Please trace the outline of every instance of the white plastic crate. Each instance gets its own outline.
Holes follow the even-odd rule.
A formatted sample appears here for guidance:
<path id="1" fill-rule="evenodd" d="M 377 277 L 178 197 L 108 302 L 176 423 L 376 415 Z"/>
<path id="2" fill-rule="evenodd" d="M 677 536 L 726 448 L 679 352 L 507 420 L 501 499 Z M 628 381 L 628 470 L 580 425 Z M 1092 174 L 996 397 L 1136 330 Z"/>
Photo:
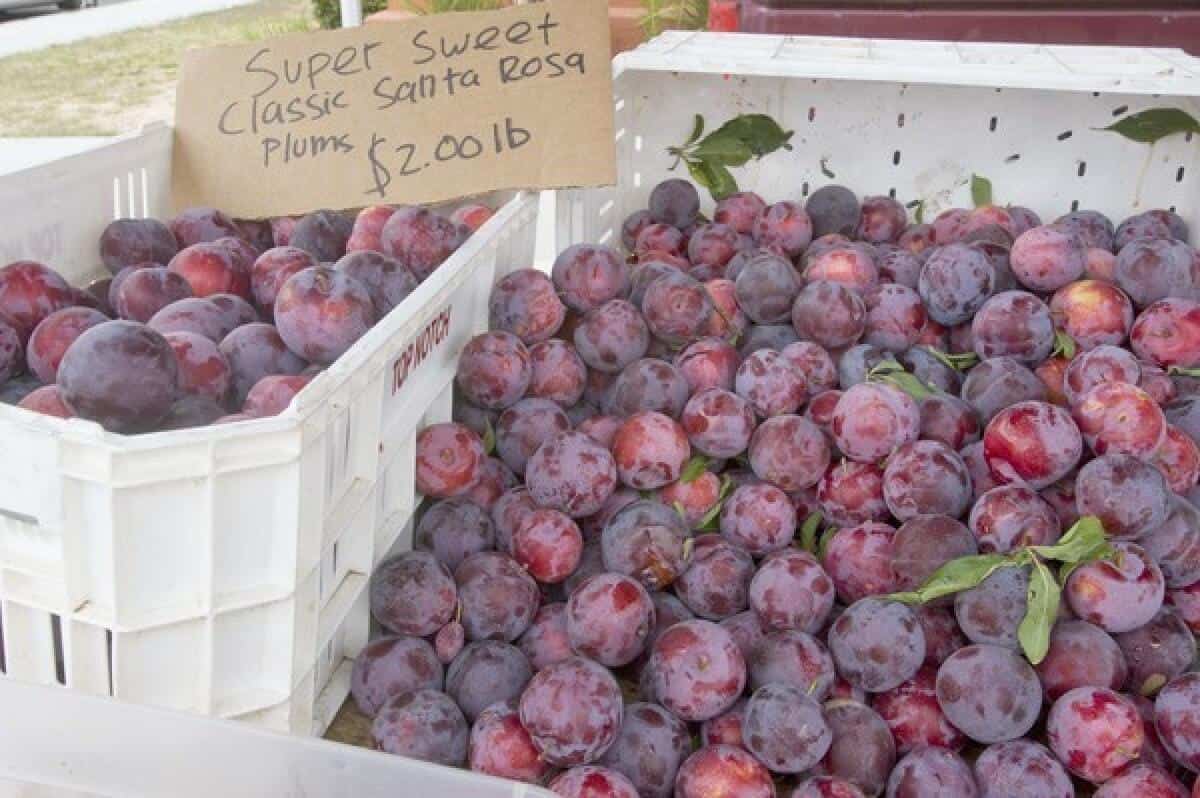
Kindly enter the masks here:
<path id="1" fill-rule="evenodd" d="M 305 735 L 325 730 L 348 693 L 350 664 L 369 636 L 366 584 L 373 566 L 393 549 L 411 547 L 411 518 L 417 505 L 412 465 L 415 434 L 423 424 L 449 419 L 455 353 L 487 324 L 487 294 L 497 275 L 533 262 L 538 197 L 519 194 L 403 304 L 304 390 L 280 417 L 228 426 L 132 437 L 109 434 L 92 422 L 59 420 L 0 405 L 0 654 L 0 670 L 21 679 L 225 718 L 235 718 Z M 28 257 L 48 263 L 78 284 L 98 274 L 98 236 L 118 216 L 166 216 L 172 131 L 161 125 L 92 151 L 0 178 L 0 263 Z"/>
<path id="2" fill-rule="evenodd" d="M 439 798 L 554 798 L 548 791 L 527 785 L 328 742 L 285 736 L 239 724 L 202 718 L 0 679 L 0 703 L 8 720 L 0 726 L 0 795 L 4 798 L 218 798 L 395 798 L 417 792 Z"/>
<path id="3" fill-rule="evenodd" d="M 1124 114 L 1162 106 L 1183 108 L 1200 119 L 1200 60 L 1173 49 L 983 44 L 673 32 L 614 59 L 619 189 L 559 193 L 557 234 L 561 245 L 579 241 L 619 242 L 620 225 L 627 214 L 645 206 L 652 187 L 667 177 L 688 177 L 684 166 L 672 174 L 666 147 L 684 143 L 699 112 L 712 129 L 740 113 L 766 113 L 794 132 L 792 147 L 733 171 L 740 186 L 757 191 L 770 202 L 803 198 L 822 185 L 838 182 L 860 194 L 890 194 L 905 203 L 924 200 L 926 222 L 947 207 L 971 207 L 969 184 L 972 173 L 991 179 L 997 203 L 1029 206 L 1047 221 L 1076 208 L 1100 210 L 1116 220 L 1152 207 L 1170 207 L 1200 231 L 1200 137 L 1178 134 L 1150 146 L 1099 130 Z"/>

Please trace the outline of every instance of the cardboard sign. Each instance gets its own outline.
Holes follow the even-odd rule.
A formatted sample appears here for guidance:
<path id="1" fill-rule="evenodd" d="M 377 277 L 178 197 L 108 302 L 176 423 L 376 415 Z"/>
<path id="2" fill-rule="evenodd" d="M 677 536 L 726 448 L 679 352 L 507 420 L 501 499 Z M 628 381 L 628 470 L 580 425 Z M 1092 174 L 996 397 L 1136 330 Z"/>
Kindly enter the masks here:
<path id="1" fill-rule="evenodd" d="M 304 213 L 323 208 L 347 209 L 376 204 L 431 203 L 502 189 L 611 185 L 616 180 L 610 48 L 606 0 L 549 0 L 498 11 L 421 16 L 409 22 L 373 24 L 358 28 L 289 36 L 252 44 L 192 50 L 184 56 L 178 88 L 172 188 L 176 208 L 197 205 L 217 207 L 237 217 L 253 218 Z"/>

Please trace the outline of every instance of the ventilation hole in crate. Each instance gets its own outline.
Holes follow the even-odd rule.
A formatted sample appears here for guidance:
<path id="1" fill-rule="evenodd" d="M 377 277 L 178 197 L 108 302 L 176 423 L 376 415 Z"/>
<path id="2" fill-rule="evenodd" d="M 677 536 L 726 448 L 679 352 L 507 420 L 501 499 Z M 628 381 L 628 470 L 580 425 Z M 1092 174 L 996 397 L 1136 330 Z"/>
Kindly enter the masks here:
<path id="1" fill-rule="evenodd" d="M 893 186 L 892 188 L 889 188 L 888 196 L 893 199 L 895 199 L 896 195 L 896 190 Z"/>
<path id="2" fill-rule="evenodd" d="M 55 662 L 55 672 L 57 683 L 66 686 L 65 669 L 65 663 L 62 630 L 62 625 L 60 616 L 53 614 L 51 616 L 51 626 L 52 640 Z"/>
<path id="3" fill-rule="evenodd" d="M 1112 111 L 1112 116 L 1116 117 L 1125 114 L 1128 110 L 1128 105 L 1123 105 L 1118 107 Z"/>
<path id="4" fill-rule="evenodd" d="M 115 696 L 114 683 L 115 663 L 113 639 L 113 635 L 111 630 L 105 629 L 106 649 L 106 655 L 108 667 L 108 695 Z"/>
<path id="5" fill-rule="evenodd" d="M 906 118 L 904 113 L 902 112 L 898 114 L 897 121 L 897 126 L 902 129 L 905 125 Z"/>
<path id="6" fill-rule="evenodd" d="M 1183 182 L 1185 174 L 1185 167 L 1180 166 L 1176 173 L 1176 182 L 1179 183 Z"/>
<path id="7" fill-rule="evenodd" d="M 989 122 L 989 131 L 993 132 L 997 129 L 998 123 L 998 117 L 992 116 Z"/>
<path id="8" fill-rule="evenodd" d="M 1078 166 L 1077 173 L 1078 177 L 1084 177 L 1086 173 L 1087 166 L 1086 161 L 1080 161 Z"/>
<path id="9" fill-rule="evenodd" d="M 1093 97 L 1100 97 L 1100 92 L 1093 91 L 1092 94 Z"/>
<path id="10" fill-rule="evenodd" d="M 1168 210 L 1173 213 L 1177 213 L 1177 209 L 1176 206 L 1172 205 L 1173 206 L 1170 206 Z"/>
<path id="11" fill-rule="evenodd" d="M 1058 134 L 1057 139 L 1059 141 L 1063 141 L 1068 139 L 1072 137 L 1073 131 L 1068 130 Z"/>
<path id="12" fill-rule="evenodd" d="M 807 117 L 810 122 L 814 121 L 816 113 L 816 107 L 810 106 Z"/>
<path id="13" fill-rule="evenodd" d="M 1073 200 L 1070 206 L 1070 211 L 1073 212 L 1078 211 L 1080 204 L 1078 200 Z"/>
<path id="14" fill-rule="evenodd" d="M 1189 142 L 1192 140 L 1193 136 L 1193 132 L 1188 130 L 1185 134 L 1184 142 Z"/>
<path id="15" fill-rule="evenodd" d="M 336 576 L 338 569 L 338 542 L 334 542 L 331 551 L 331 571 Z"/>
<path id="16" fill-rule="evenodd" d="M 806 197 L 809 195 L 810 187 L 809 183 L 806 181 L 802 183 L 801 191 L 802 197 Z"/>
<path id="17" fill-rule="evenodd" d="M 0 673 L 7 673 L 7 667 L 5 651 L 5 643 L 3 627 L 3 613 L 0 613 Z"/>
<path id="18" fill-rule="evenodd" d="M 1013 163 L 1020 160 L 1021 156 L 1019 153 L 1015 153 L 1004 159 L 1004 163 L 1008 164 Z"/>
<path id="19" fill-rule="evenodd" d="M 898 166 L 901 161 L 901 152 L 897 149 L 893 154 L 893 164 Z"/>
<path id="20" fill-rule="evenodd" d="M 119 178 L 113 178 L 113 219 L 119 219 L 123 217 L 121 209 L 121 187 Z"/>

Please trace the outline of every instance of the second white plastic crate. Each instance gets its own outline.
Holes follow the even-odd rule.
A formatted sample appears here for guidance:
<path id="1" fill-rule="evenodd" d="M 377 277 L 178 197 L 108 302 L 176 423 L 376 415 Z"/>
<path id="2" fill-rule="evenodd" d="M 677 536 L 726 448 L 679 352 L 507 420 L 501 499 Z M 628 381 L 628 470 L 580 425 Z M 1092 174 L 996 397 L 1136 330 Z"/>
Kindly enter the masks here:
<path id="1" fill-rule="evenodd" d="M 279 417 L 236 425 L 134 437 L 109 434 L 93 423 L 46 417 L 0 405 L 0 670 L 20 679 L 227 718 L 308 735 L 325 730 L 348 693 L 350 663 L 369 637 L 366 584 L 371 570 L 391 549 L 411 547 L 411 518 L 417 506 L 412 465 L 415 434 L 423 424 L 449 419 L 456 352 L 486 325 L 488 292 L 497 273 L 532 263 L 538 198 L 522 194 L 507 204 L 413 295 L 304 390 L 290 409 Z M 48 263 L 77 284 L 97 275 L 98 234 L 116 216 L 166 216 L 172 131 L 161 126 L 85 153 L 0 178 L 0 263 L 27 257 Z"/>

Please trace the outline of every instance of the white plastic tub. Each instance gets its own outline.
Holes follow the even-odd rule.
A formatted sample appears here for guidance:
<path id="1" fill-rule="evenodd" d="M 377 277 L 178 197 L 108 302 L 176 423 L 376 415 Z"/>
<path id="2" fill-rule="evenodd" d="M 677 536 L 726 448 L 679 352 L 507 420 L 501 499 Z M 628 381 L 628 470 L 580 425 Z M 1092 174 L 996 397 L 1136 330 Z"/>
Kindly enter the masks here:
<path id="1" fill-rule="evenodd" d="M 0 622 L 4 673 L 21 679 L 225 718 L 247 719 L 267 727 L 304 734 L 322 733 L 347 695 L 350 662 L 368 639 L 367 579 L 373 567 L 394 547 L 410 547 L 410 521 L 418 502 L 413 483 L 413 442 L 421 424 L 449 419 L 455 352 L 486 325 L 486 301 L 495 273 L 533 262 L 537 196 L 519 196 L 506 205 L 402 305 L 309 386 L 283 416 L 235 425 L 134 437 L 109 434 L 90 421 L 63 421 L 0 405 Z M 86 153 L 0 178 L 0 262 L 29 257 L 48 263 L 78 284 L 98 273 L 98 235 L 115 216 L 167 216 L 171 129 L 161 126 Z"/>

